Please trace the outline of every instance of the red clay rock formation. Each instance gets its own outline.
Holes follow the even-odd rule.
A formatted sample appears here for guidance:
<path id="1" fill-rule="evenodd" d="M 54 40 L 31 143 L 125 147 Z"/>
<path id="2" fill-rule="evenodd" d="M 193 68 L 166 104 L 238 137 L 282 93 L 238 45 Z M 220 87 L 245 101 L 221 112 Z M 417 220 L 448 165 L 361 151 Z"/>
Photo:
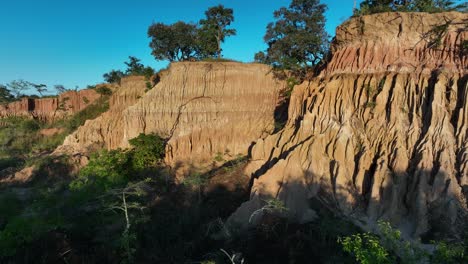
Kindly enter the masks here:
<path id="1" fill-rule="evenodd" d="M 99 118 L 89 121 L 75 133 L 67 137 L 61 149 L 70 147 L 77 151 L 82 151 L 94 145 L 111 149 L 128 146 L 128 140 L 137 136 L 141 133 L 156 133 L 168 139 L 166 162 L 178 170 L 180 166 L 185 169 L 213 163 L 214 157 L 220 152 L 227 161 L 239 155 L 246 155 L 249 147 L 255 140 L 272 132 L 274 128 L 274 112 L 282 84 L 273 79 L 268 66 L 258 64 L 191 62 L 182 63 L 173 63 L 155 87 L 145 93 L 145 79 L 123 79 L 121 88 L 117 89 L 111 100 L 111 109 Z"/>
<path id="2" fill-rule="evenodd" d="M 87 90 L 73 91 L 68 91 L 59 95 L 58 97 L 50 98 L 33 99 L 31 98 L 24 98 L 19 101 L 4 105 L 0 105 L 0 118 L 15 116 L 28 117 L 38 119 L 42 121 L 51 122 L 82 110 L 101 96 L 92 89 L 85 89 Z"/>
<path id="3" fill-rule="evenodd" d="M 294 88 L 290 104 L 288 123 L 282 131 L 257 142 L 253 149 L 248 171 L 255 178 L 251 193 L 251 199 L 240 207 L 230 219 L 230 223 L 238 222 L 246 226 L 253 212 L 262 207 L 267 199 L 276 198 L 282 200 L 289 209 L 288 216 L 297 221 L 304 222 L 312 220 L 316 215 L 310 204 L 315 199 L 369 228 L 379 219 L 389 221 L 409 235 L 417 237 L 428 231 L 454 231 L 467 220 L 466 196 L 462 188 L 468 188 L 468 97 L 467 76 L 468 56 L 461 51 L 461 43 L 468 38 L 467 26 L 468 14 L 452 12 L 438 14 L 416 13 L 388 13 L 352 18 L 337 29 L 337 35 L 332 46 L 332 59 L 319 77 Z M 435 25 L 444 28 L 438 45 L 432 31 Z M 448 228 L 435 230 L 435 226 Z"/>

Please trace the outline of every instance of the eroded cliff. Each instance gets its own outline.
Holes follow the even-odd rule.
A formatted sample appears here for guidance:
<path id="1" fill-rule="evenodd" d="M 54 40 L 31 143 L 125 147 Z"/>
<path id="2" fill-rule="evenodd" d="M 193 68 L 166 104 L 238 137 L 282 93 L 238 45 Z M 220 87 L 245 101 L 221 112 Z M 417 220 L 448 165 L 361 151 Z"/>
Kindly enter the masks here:
<path id="1" fill-rule="evenodd" d="M 214 162 L 214 158 L 229 160 L 239 155 L 246 155 L 252 142 L 271 133 L 274 128 L 274 111 L 278 101 L 279 92 L 284 85 L 274 79 L 268 66 L 257 64 L 246 64 L 230 62 L 217 63 L 203 62 L 172 63 L 170 67 L 162 76 L 158 84 L 145 94 L 145 79 L 123 79 L 121 86 L 112 97 L 109 111 L 97 119 L 88 121 L 73 134 L 66 139 L 64 145 L 60 149 L 71 148 L 82 151 L 94 145 L 111 149 L 121 147 L 128 147 L 128 140 L 135 137 L 140 133 L 156 133 L 168 139 L 166 161 L 173 168 L 184 172 L 192 168 L 199 170 L 207 169 Z"/>
<path id="2" fill-rule="evenodd" d="M 0 118 L 16 116 L 21 117 L 28 117 L 38 119 L 42 121 L 49 122 L 71 115 L 82 110 L 99 98 L 100 96 L 94 89 L 86 89 L 85 90 L 75 91 L 68 91 L 59 95 L 59 96 L 51 98 L 42 98 L 38 99 L 28 98 L 23 98 L 19 101 L 0 106 Z"/>
<path id="3" fill-rule="evenodd" d="M 319 77 L 295 87 L 291 99 L 288 122 L 283 130 L 257 142 L 253 148 L 247 172 L 254 178 L 250 201 L 243 204 L 230 219 L 230 223 L 248 224 L 253 212 L 262 207 L 268 199 L 277 198 L 283 201 L 288 209 L 287 216 L 303 223 L 317 216 L 311 205 L 315 199 L 370 229 L 380 219 L 389 221 L 409 235 L 417 237 L 429 231 L 436 232 L 454 231 L 467 221 L 466 196 L 462 191 L 468 189 L 468 99 L 467 74 L 468 58 L 461 45 L 467 38 L 468 14 L 452 12 L 438 14 L 416 13 L 388 13 L 352 18 L 337 29 L 337 34 L 332 46 L 332 58 Z"/>
<path id="4" fill-rule="evenodd" d="M 109 110 L 97 118 L 92 120 L 87 120 L 84 125 L 80 127 L 73 133 L 65 138 L 64 143 L 54 152 L 58 154 L 64 153 L 71 154 L 88 154 L 89 152 L 103 148 L 113 149 L 120 147 L 124 132 L 123 115 L 123 110 L 132 105 L 145 94 L 146 86 L 144 76 L 130 76 L 122 79 L 120 85 L 114 84 L 112 87 L 113 93 L 109 101 Z"/>

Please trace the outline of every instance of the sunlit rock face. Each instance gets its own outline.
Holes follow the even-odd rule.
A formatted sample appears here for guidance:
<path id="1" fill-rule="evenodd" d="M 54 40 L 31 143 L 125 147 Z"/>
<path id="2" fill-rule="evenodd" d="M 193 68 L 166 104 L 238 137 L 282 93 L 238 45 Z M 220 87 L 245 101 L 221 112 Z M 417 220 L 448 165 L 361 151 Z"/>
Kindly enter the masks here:
<path id="1" fill-rule="evenodd" d="M 60 150 L 82 152 L 94 147 L 111 149 L 129 147 L 128 141 L 142 133 L 156 133 L 168 139 L 166 162 L 179 174 L 187 173 L 190 169 L 203 170 L 209 169 L 217 156 L 225 160 L 233 159 L 241 155 L 246 155 L 253 142 L 271 133 L 274 129 L 274 112 L 279 100 L 279 91 L 285 87 L 273 77 L 268 66 L 259 64 L 247 64 L 232 62 L 183 62 L 171 64 L 168 70 L 159 75 L 160 80 L 153 88 L 146 92 L 146 82 L 144 78 L 135 77 L 123 79 L 120 88 L 117 88 L 111 99 L 110 110 L 95 120 L 90 120 L 75 133 L 68 137 Z"/>
<path id="2" fill-rule="evenodd" d="M 73 91 L 68 91 L 56 97 L 36 99 L 30 98 L 23 98 L 19 101 L 10 103 L 5 105 L 0 105 L 0 118 L 13 117 L 21 117 L 34 118 L 46 122 L 51 122 L 71 115 L 82 110 L 99 98 L 101 96 L 93 89 L 85 89 L 87 90 Z"/>
<path id="3" fill-rule="evenodd" d="M 339 27 L 332 45 L 332 58 L 319 77 L 295 87 L 290 102 L 288 123 L 282 131 L 256 142 L 247 172 L 255 178 L 250 199 L 233 214 L 229 222 L 247 226 L 253 212 L 262 207 L 269 198 L 281 199 L 289 209 L 286 214 L 293 220 L 303 222 L 311 221 L 316 215 L 310 206 L 312 201 L 316 200 L 371 230 L 379 219 L 389 221 L 410 236 L 418 237 L 429 231 L 458 233 L 461 224 L 467 222 L 466 191 L 468 187 L 468 96 L 467 77 L 468 57 L 461 44 L 467 40 L 468 14 L 452 12 L 439 14 L 417 13 L 388 13 L 352 18 Z"/>

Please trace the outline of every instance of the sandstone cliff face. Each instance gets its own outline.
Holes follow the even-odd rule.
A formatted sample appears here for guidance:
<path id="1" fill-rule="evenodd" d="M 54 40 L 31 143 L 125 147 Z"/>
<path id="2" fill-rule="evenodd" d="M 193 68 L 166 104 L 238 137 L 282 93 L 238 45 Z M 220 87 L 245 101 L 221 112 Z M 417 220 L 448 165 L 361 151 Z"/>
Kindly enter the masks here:
<path id="1" fill-rule="evenodd" d="M 216 155 L 221 156 L 226 160 L 234 158 L 239 154 L 245 156 L 252 142 L 271 133 L 274 128 L 274 112 L 278 99 L 279 92 L 283 85 L 275 80 L 269 72 L 270 68 L 264 65 L 234 63 L 185 62 L 181 63 L 173 63 L 157 85 L 144 94 L 145 80 L 123 80 L 121 88 L 117 89 L 109 112 L 94 120 L 89 121 L 75 133 L 66 139 L 63 147 L 73 146 L 77 149 L 83 149 L 95 144 L 108 148 L 128 147 L 128 140 L 137 136 L 141 133 L 156 133 L 168 139 L 166 162 L 175 169 L 185 171 L 192 166 L 200 170 L 213 162 Z"/>
<path id="2" fill-rule="evenodd" d="M 97 118 L 92 120 L 87 120 L 84 125 L 80 127 L 73 133 L 65 138 L 64 143 L 58 147 L 55 153 L 61 153 L 76 154 L 74 153 L 86 154 L 90 151 L 102 148 L 114 149 L 121 146 L 124 131 L 123 120 L 123 110 L 132 105 L 145 94 L 146 86 L 145 78 L 141 76 L 130 76 L 122 79 L 120 85 L 113 84 L 111 88 L 114 91 L 109 102 L 109 110 Z"/>
<path id="3" fill-rule="evenodd" d="M 47 122 L 51 122 L 82 110 L 101 96 L 92 89 L 85 89 L 87 90 L 73 91 L 68 91 L 59 95 L 58 97 L 52 98 L 33 99 L 29 98 L 24 98 L 19 101 L 4 105 L 0 105 L 0 118 L 15 116 L 35 118 Z"/>
<path id="4" fill-rule="evenodd" d="M 310 221 L 316 214 L 309 204 L 315 199 L 369 228 L 379 219 L 390 221 L 409 235 L 417 237 L 428 231 L 450 231 L 467 221 L 466 196 L 462 190 L 468 188 L 468 97 L 467 76 L 468 56 L 461 52 L 460 45 L 468 36 L 467 28 L 468 14 L 453 13 L 436 14 L 416 13 L 385 13 L 351 19 L 338 28 L 332 49 L 332 59 L 318 78 L 294 88 L 289 109 L 288 123 L 282 131 L 257 142 L 253 148 L 248 171 L 255 178 L 250 200 L 242 205 L 231 217 L 230 222 L 248 223 L 253 212 L 263 206 L 266 199 L 275 198 L 282 200 L 289 209 L 289 218 L 299 221 Z M 448 31 L 440 35 L 440 45 L 434 44 L 432 29 L 441 25 Z M 446 226 L 447 230 L 434 230 L 435 226 Z"/>

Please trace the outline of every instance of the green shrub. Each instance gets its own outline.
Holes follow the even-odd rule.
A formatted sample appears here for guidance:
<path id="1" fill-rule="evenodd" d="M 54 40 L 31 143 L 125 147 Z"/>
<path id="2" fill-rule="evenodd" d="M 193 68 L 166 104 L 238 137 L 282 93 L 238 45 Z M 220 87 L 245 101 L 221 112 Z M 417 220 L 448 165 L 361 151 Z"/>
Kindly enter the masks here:
<path id="1" fill-rule="evenodd" d="M 123 186 L 129 181 L 130 163 L 130 158 L 127 153 L 119 149 L 115 150 L 103 150 L 92 155 L 88 164 L 88 165 L 82 168 L 77 179 L 71 182 L 70 186 L 72 190 L 80 189 L 89 186 L 93 186 L 99 189 L 106 190 L 118 186 Z"/>
<path id="2" fill-rule="evenodd" d="M 468 246 L 462 243 L 452 243 L 450 244 L 443 241 L 436 244 L 436 249 L 431 259 L 431 263 L 436 264 L 451 264 L 464 263 L 468 263 Z"/>
<path id="3" fill-rule="evenodd" d="M 13 168 L 21 166 L 24 162 L 24 160 L 16 157 L 6 157 L 4 158 L 0 158 L 0 171 L 9 168 Z"/>
<path id="4" fill-rule="evenodd" d="M 164 158 L 165 152 L 165 141 L 159 136 L 153 133 L 151 134 L 144 134 L 142 133 L 137 137 L 129 140 L 130 145 L 134 147 L 131 153 L 132 157 L 131 158 L 134 169 L 139 170 L 152 167 L 156 167 L 160 161 Z"/>
<path id="5" fill-rule="evenodd" d="M 389 252 L 381 245 L 378 237 L 369 233 L 365 233 L 363 234 L 357 234 L 340 239 L 339 242 L 342 244 L 344 251 L 354 255 L 357 262 L 363 264 L 377 264 L 394 263 L 394 261 L 389 254 Z"/>
<path id="6" fill-rule="evenodd" d="M 2 156 L 7 157 L 13 157 L 28 154 L 39 137 L 38 133 L 38 129 L 40 128 L 38 121 L 31 119 L 16 117 L 11 118 L 7 118 L 2 120 L 5 125 L 0 128 L 0 151 Z"/>
<path id="7" fill-rule="evenodd" d="M 13 256 L 17 251 L 18 249 L 22 248 L 25 243 L 31 242 L 37 237 L 44 232 L 45 228 L 45 224 L 38 219 L 28 219 L 23 217 L 19 217 L 8 223 L 4 230 L 0 231 L 0 256 L 3 257 Z"/>
<path id="8" fill-rule="evenodd" d="M 98 93 L 104 96 L 110 96 L 112 94 L 112 90 L 108 87 L 104 85 L 105 86 L 100 86 L 95 89 L 97 93 Z"/>

